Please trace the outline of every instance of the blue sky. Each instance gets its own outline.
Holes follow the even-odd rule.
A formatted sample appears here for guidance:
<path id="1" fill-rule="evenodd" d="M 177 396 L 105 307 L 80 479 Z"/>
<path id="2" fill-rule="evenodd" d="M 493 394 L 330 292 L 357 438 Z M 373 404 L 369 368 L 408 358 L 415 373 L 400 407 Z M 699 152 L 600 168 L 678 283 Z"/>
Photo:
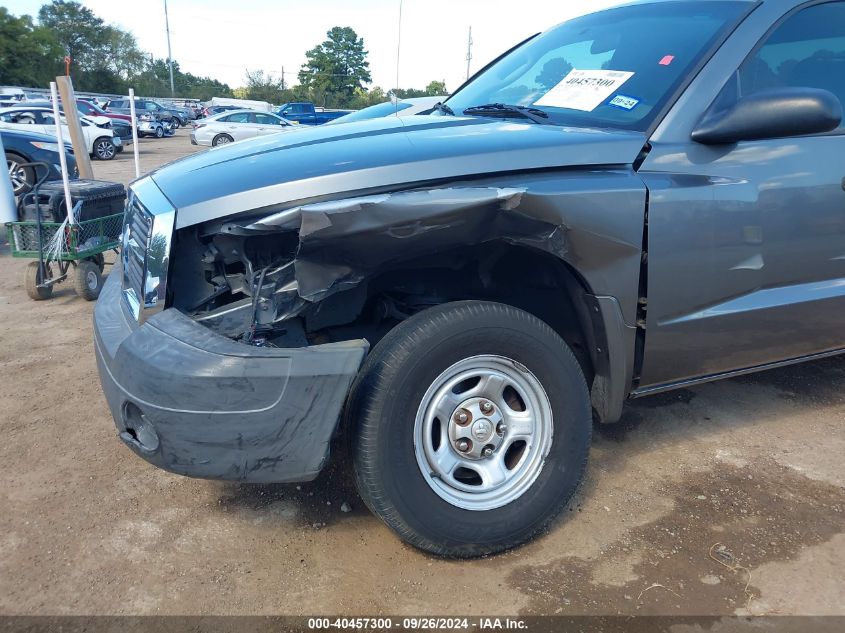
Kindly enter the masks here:
<path id="1" fill-rule="evenodd" d="M 287 80 L 296 82 L 296 72 L 305 60 L 305 51 L 320 43 L 331 26 L 351 26 L 366 41 L 374 84 L 388 89 L 396 85 L 399 0 L 168 0 L 173 56 L 184 70 L 221 79 L 234 87 L 242 85 L 245 69 L 270 71 L 278 76 L 284 68 Z M 495 56 L 532 34 L 579 14 L 621 3 L 618 0 L 403 0 L 399 86 L 424 88 L 430 80 L 444 80 L 451 91 L 465 79 L 468 29 L 471 25 L 474 39 L 472 69 L 477 70 Z M 159 57 L 167 57 L 163 0 L 83 0 L 99 17 L 134 33 L 141 47 Z M 36 15 L 42 0 L 2 0 L 11 13 Z"/>

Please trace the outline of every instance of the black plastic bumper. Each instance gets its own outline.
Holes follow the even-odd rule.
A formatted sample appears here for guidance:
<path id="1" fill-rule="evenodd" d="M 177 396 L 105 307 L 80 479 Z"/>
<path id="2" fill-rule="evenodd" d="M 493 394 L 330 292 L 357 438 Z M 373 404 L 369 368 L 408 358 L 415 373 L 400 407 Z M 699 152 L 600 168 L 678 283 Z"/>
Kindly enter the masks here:
<path id="1" fill-rule="evenodd" d="M 110 273 L 94 311 L 96 357 L 103 389 L 122 441 L 146 461 L 169 471 L 193 477 L 256 482 L 308 481 L 316 477 L 328 458 L 329 447 L 347 391 L 369 347 L 364 340 L 290 349 L 249 347 L 219 336 L 174 309 L 164 310 L 139 326 L 123 307 L 120 288 L 120 274 L 117 268 Z"/>

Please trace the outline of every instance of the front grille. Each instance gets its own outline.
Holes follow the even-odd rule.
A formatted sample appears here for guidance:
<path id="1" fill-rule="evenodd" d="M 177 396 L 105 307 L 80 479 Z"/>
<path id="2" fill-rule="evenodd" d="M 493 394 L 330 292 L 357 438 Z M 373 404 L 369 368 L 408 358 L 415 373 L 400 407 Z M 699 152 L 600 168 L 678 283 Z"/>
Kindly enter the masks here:
<path id="1" fill-rule="evenodd" d="M 153 218 L 141 205 L 133 195 L 130 199 L 125 219 L 122 249 L 123 279 L 123 287 L 125 296 L 129 293 L 133 294 L 133 311 L 143 306 L 147 258 L 148 251 L 153 222 Z"/>

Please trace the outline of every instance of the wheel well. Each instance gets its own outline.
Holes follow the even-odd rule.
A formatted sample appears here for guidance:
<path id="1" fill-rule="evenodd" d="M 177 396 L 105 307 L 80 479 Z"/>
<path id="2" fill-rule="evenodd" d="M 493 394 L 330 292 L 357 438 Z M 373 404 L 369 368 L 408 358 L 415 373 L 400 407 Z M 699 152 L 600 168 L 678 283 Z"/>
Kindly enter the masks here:
<path id="1" fill-rule="evenodd" d="M 602 335 L 593 318 L 589 290 L 583 279 L 572 267 L 550 254 L 527 247 L 495 242 L 440 252 L 397 264 L 389 269 L 374 274 L 356 288 L 330 296 L 305 312 L 305 328 L 309 339 L 315 343 L 366 337 L 373 346 L 401 320 L 428 307 L 456 300 L 484 300 L 504 303 L 531 313 L 552 327 L 568 344 L 578 359 L 590 385 L 596 370 L 596 346 Z"/>

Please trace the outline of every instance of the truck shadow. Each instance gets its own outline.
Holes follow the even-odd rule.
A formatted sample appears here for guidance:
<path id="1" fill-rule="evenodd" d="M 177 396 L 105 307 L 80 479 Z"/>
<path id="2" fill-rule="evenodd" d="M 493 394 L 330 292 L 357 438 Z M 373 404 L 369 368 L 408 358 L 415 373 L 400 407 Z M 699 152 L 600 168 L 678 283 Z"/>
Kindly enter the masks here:
<path id="1" fill-rule="evenodd" d="M 765 420 L 780 415 L 786 405 L 795 410 L 805 408 L 816 410 L 845 404 L 845 355 L 656 395 L 628 402 L 619 423 L 611 425 L 594 424 L 590 469 L 582 486 L 561 516 L 561 522 L 580 509 L 581 500 L 590 497 L 601 484 L 596 472 L 623 469 L 628 459 L 653 448 L 655 444 L 668 445 L 696 442 L 729 429 L 756 424 L 765 424 Z M 348 518 L 369 518 L 376 523 L 358 495 L 343 441 L 336 441 L 327 467 L 315 481 L 301 484 L 245 484 L 219 483 L 218 505 L 223 511 L 240 510 L 256 513 L 266 512 L 268 521 L 291 521 L 273 510 L 280 504 L 294 505 L 297 524 L 317 530 L 328 527 Z"/>

